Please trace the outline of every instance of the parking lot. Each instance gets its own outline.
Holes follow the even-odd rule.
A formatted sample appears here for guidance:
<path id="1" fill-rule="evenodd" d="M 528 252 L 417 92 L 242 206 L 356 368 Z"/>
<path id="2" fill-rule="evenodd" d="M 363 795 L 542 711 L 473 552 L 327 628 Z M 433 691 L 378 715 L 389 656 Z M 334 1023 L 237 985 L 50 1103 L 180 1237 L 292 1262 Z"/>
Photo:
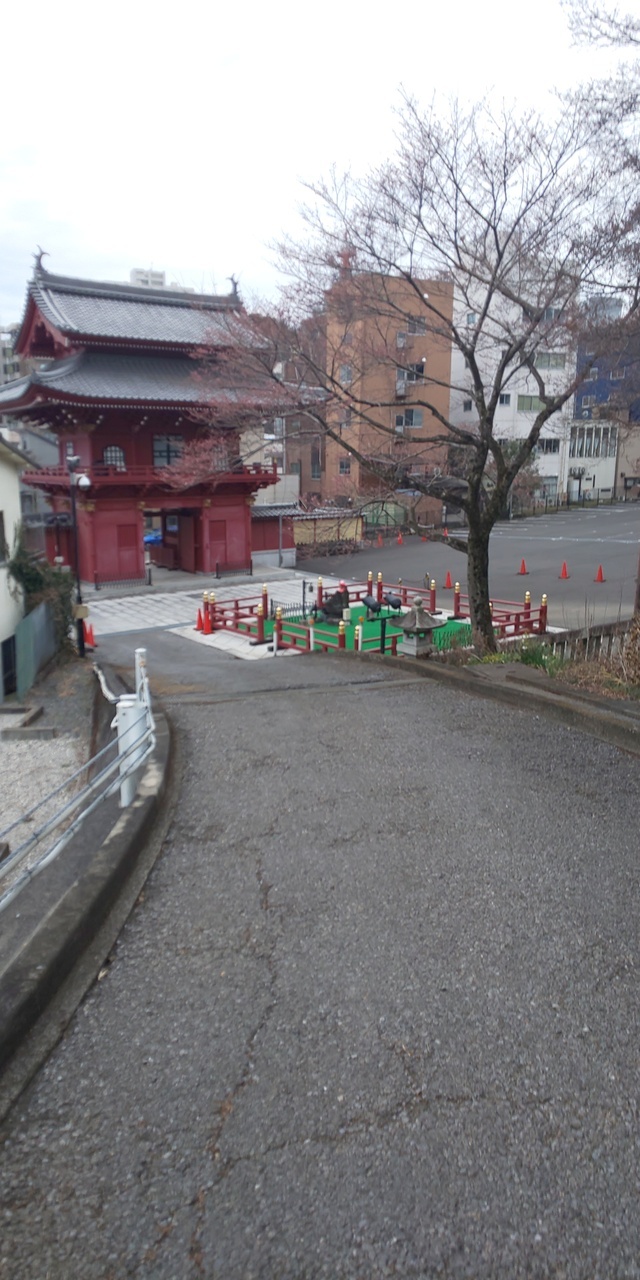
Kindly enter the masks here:
<path id="1" fill-rule="evenodd" d="M 633 612 L 640 538 L 640 504 L 622 504 L 612 507 L 587 508 L 497 524 L 492 534 L 490 548 L 490 589 L 495 599 L 520 600 L 528 589 L 535 604 L 545 592 L 549 602 L 549 623 L 554 626 L 575 627 L 628 617 Z M 426 573 L 437 580 L 438 603 L 446 607 L 453 594 L 443 590 L 447 572 L 467 590 L 466 556 L 441 542 L 422 541 L 418 536 L 408 536 L 400 547 L 395 540 L 344 556 L 317 557 L 299 564 L 299 569 L 312 575 L 327 573 L 365 579 L 368 571 L 382 572 L 386 581 L 422 582 Z M 604 582 L 595 582 L 600 565 L 603 570 Z M 561 578 L 563 563 L 567 566 L 568 578 Z M 527 575 L 519 574 L 524 559 Z"/>

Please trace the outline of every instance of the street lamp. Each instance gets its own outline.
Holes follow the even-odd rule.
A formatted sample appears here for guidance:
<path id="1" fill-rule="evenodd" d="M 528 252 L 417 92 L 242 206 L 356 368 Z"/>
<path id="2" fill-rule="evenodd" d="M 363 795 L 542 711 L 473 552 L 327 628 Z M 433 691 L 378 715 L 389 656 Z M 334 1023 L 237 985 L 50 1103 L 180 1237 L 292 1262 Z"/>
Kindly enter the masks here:
<path id="1" fill-rule="evenodd" d="M 84 622 L 82 615 L 82 598 L 80 572 L 78 531 L 76 500 L 76 487 L 86 491 L 92 483 L 86 474 L 77 475 L 77 469 L 81 461 L 78 455 L 71 455 L 66 458 L 70 479 L 70 484 L 76 579 L 76 607 L 75 612 L 77 645 L 79 656 L 85 657 L 85 649 Z"/>

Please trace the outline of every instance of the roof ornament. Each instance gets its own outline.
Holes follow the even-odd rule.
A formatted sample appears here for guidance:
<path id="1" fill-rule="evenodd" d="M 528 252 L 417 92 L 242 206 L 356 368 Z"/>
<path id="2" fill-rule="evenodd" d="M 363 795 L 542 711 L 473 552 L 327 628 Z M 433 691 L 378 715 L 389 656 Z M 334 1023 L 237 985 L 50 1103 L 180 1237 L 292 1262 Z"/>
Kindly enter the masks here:
<path id="1" fill-rule="evenodd" d="M 45 268 L 42 267 L 42 260 L 44 256 L 50 256 L 47 251 L 43 251 L 41 247 L 38 244 L 38 254 L 33 254 L 34 260 L 34 275 Z"/>
<path id="2" fill-rule="evenodd" d="M 226 278 L 230 281 L 232 288 L 232 296 L 236 299 L 238 299 L 238 279 L 232 274 L 231 276 Z"/>

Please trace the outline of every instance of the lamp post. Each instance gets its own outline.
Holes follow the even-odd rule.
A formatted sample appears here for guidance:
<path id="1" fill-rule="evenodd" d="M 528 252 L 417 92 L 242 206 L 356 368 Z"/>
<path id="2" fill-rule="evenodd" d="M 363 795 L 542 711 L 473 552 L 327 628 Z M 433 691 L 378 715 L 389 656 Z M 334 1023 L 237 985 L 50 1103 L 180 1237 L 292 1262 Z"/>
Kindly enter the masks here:
<path id="1" fill-rule="evenodd" d="M 84 621 L 81 615 L 82 598 L 80 572 L 78 526 L 76 500 L 76 487 L 87 490 L 91 483 L 89 477 L 84 474 L 77 475 L 77 470 L 81 460 L 76 454 L 67 457 L 67 465 L 70 477 L 70 484 L 76 580 L 76 631 L 77 645 L 79 656 L 85 657 Z"/>

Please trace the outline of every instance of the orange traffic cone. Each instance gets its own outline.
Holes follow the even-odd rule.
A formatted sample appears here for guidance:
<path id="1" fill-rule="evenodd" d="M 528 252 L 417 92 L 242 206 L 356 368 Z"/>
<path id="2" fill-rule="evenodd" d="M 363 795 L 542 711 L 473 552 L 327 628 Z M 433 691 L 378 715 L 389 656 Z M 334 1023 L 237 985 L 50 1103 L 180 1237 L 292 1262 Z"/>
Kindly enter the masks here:
<path id="1" fill-rule="evenodd" d="M 404 545 L 403 544 L 403 538 L 402 533 L 399 533 L 397 539 L 397 544 L 400 546 Z"/>
<path id="2" fill-rule="evenodd" d="M 381 533 L 378 533 L 377 538 L 377 544 L 378 548 L 383 546 L 383 538 Z"/>
<path id="3" fill-rule="evenodd" d="M 445 584 L 444 585 L 445 589 L 451 589 L 453 585 L 451 575 L 449 570 L 446 576 Z"/>
<path id="4" fill-rule="evenodd" d="M 195 630 L 199 632 L 203 631 L 203 625 L 202 614 L 200 609 L 198 609 Z"/>
<path id="5" fill-rule="evenodd" d="M 445 526 L 443 529 L 443 536 L 444 538 L 448 538 L 449 534 L 448 533 L 448 528 Z"/>
<path id="6" fill-rule="evenodd" d="M 97 642 L 95 638 L 95 634 L 94 629 L 92 623 L 90 626 L 90 643 L 93 648 L 97 648 Z"/>
<path id="7" fill-rule="evenodd" d="M 601 583 L 605 582 L 605 577 L 604 577 L 602 565 L 599 565 L 596 576 L 594 581 L 597 583 Z"/>
<path id="8" fill-rule="evenodd" d="M 208 610 L 206 610 L 204 615 L 203 628 L 203 635 L 211 635 L 212 631 L 211 624 L 210 615 Z"/>
<path id="9" fill-rule="evenodd" d="M 560 579 L 564 580 L 568 579 L 570 575 L 568 574 L 567 565 L 566 561 L 563 561 L 561 572 L 560 576 L 559 574 Z"/>
<path id="10" fill-rule="evenodd" d="M 519 571 L 519 575 L 527 575 L 528 571 L 526 565 L 524 557 L 521 561 L 521 565 Z"/>

